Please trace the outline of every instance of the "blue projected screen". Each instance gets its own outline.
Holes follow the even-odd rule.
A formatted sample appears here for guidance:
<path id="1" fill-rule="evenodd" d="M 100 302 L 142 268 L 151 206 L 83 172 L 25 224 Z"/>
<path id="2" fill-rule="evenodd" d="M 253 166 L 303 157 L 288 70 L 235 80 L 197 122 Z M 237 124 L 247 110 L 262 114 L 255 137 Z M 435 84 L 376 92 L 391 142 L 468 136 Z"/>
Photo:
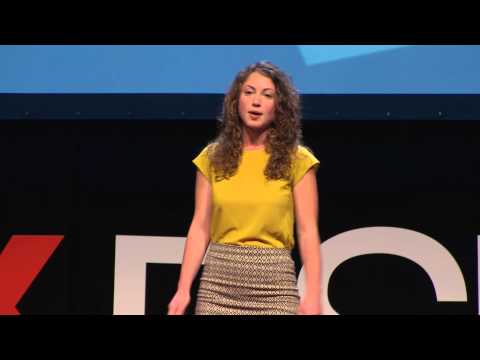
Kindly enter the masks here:
<path id="1" fill-rule="evenodd" d="M 140 93 L 163 94 L 224 94 L 237 72 L 248 64 L 261 60 L 268 60 L 278 65 L 291 76 L 297 89 L 303 94 L 480 94 L 480 46 L 474 45 L 307 45 L 279 45 L 275 46 L 247 45 L 146 45 L 53 45 L 22 45 L 18 46 L 2 45 L 0 49 L 0 93 L 46 93 L 50 94 L 77 93 L 119 93 L 131 94 Z"/>

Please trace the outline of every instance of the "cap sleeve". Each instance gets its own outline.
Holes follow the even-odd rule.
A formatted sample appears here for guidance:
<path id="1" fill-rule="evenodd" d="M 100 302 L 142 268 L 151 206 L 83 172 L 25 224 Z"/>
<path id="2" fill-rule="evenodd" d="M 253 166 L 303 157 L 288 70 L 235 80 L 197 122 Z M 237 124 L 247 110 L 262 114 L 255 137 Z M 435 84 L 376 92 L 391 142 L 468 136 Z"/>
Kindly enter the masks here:
<path id="1" fill-rule="evenodd" d="M 313 154 L 313 153 L 302 146 L 299 146 L 294 162 L 293 171 L 293 185 L 295 186 L 311 168 L 317 169 L 320 163 L 320 162 Z"/>
<path id="2" fill-rule="evenodd" d="M 211 175 L 210 162 L 208 156 L 208 150 L 209 146 L 207 145 L 192 161 L 193 163 L 200 172 L 207 178 L 210 183 L 211 181 Z"/>

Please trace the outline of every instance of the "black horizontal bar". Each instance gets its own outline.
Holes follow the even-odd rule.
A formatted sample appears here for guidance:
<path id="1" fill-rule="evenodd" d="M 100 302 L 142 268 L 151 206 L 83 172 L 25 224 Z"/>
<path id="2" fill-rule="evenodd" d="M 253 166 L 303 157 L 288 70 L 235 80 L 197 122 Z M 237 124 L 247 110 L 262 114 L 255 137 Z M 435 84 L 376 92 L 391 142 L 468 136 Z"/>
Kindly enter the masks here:
<path id="1" fill-rule="evenodd" d="M 215 119 L 220 114 L 224 95 L 220 94 L 24 94 L 2 93 L 0 97 L 0 120 L 31 119 L 108 119 L 195 120 Z M 301 96 L 303 118 L 308 121 L 313 120 L 474 120 L 480 120 L 480 94 L 443 94 L 439 95 L 411 94 L 362 94 L 354 95 L 310 94 Z"/>

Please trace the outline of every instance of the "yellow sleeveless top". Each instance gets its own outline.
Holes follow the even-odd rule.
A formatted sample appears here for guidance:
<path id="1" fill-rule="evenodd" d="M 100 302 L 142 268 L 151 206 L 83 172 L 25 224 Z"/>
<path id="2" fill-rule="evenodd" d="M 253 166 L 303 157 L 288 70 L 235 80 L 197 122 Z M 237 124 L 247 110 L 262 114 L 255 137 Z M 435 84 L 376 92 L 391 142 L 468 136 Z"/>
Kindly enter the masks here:
<path id="1" fill-rule="evenodd" d="M 227 180 L 216 181 L 213 169 L 210 165 L 207 153 L 207 145 L 193 161 L 197 168 L 208 180 L 212 188 L 212 207 L 210 237 L 214 243 L 271 248 L 285 248 L 292 249 L 294 245 L 294 205 L 293 188 L 301 179 L 309 169 L 318 167 L 319 162 L 315 156 L 303 146 L 298 146 L 298 150 L 293 162 L 290 180 L 267 180 L 264 173 L 269 157 L 264 148 L 243 151 L 242 158 L 236 173 Z"/>

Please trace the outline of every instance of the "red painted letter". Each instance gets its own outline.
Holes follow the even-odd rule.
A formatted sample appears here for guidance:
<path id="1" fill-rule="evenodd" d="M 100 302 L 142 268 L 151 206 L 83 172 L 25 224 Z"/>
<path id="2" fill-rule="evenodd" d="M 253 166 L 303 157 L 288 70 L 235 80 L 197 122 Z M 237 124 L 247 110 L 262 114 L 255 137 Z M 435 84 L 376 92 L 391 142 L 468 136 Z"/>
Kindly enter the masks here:
<path id="1" fill-rule="evenodd" d="M 11 315 L 18 315 L 17 304 L 28 289 L 35 278 L 44 266 L 59 244 L 63 240 L 63 236 L 59 235 L 13 235 L 0 255 L 0 314 Z"/>

